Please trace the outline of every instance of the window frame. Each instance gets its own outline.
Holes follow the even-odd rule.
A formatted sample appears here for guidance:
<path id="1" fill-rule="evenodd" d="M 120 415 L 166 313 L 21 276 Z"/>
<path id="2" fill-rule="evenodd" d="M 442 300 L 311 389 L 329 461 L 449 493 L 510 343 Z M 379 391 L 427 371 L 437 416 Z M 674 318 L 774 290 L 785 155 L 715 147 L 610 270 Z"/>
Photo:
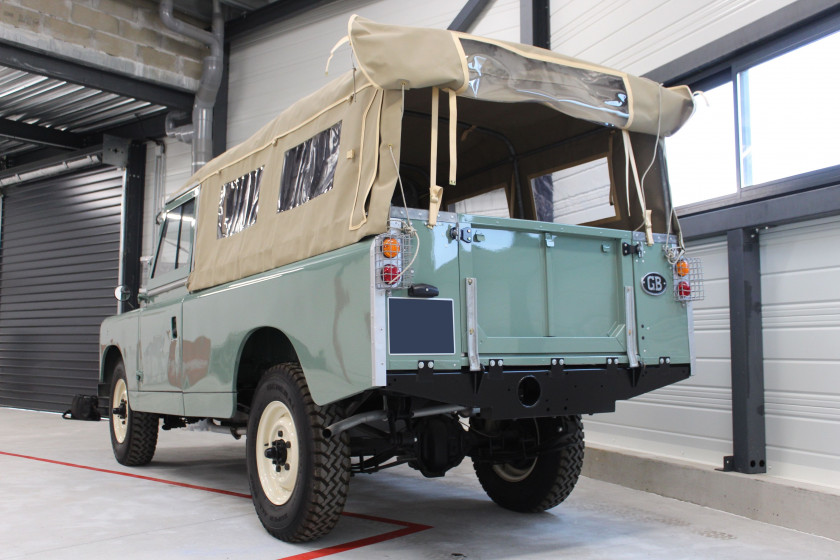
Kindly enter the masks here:
<path id="1" fill-rule="evenodd" d="M 739 86 L 738 76 L 742 72 L 832 34 L 840 32 L 840 13 L 836 12 L 829 16 L 820 18 L 813 23 L 799 25 L 792 31 L 784 31 L 779 35 L 746 47 L 718 62 L 701 70 L 686 74 L 678 79 L 667 81 L 666 85 L 688 84 L 693 91 L 703 91 L 732 81 L 735 143 L 731 152 L 735 162 L 736 175 L 735 179 L 736 189 L 735 193 L 675 207 L 679 216 L 690 215 L 832 185 L 840 182 L 840 164 L 762 183 L 746 186 L 742 185 L 740 153 L 741 133 L 741 117 L 739 109 L 741 90 Z"/>
<path id="2" fill-rule="evenodd" d="M 167 289 L 184 285 L 194 265 L 194 255 L 196 231 L 196 227 L 192 228 L 190 240 L 189 265 L 171 270 L 156 277 L 154 275 L 163 239 L 163 234 L 167 219 L 163 219 L 158 226 L 157 239 L 155 246 L 154 258 L 150 264 L 147 290 L 152 296 L 156 292 L 166 291 Z M 180 208 L 187 203 L 194 199 L 194 220 L 198 214 L 199 199 L 198 194 L 200 188 L 196 187 L 166 205 L 162 213 L 163 217 L 168 213 Z"/>

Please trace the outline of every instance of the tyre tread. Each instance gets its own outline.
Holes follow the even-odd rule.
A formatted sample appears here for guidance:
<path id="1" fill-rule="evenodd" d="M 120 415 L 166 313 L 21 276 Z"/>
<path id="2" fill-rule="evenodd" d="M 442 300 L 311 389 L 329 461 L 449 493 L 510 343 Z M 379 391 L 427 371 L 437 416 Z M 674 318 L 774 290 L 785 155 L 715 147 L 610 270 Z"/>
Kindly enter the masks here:
<path id="1" fill-rule="evenodd" d="M 297 390 L 302 399 L 309 422 L 313 428 L 313 469 L 311 498 L 300 521 L 290 534 L 287 530 L 277 531 L 262 523 L 271 535 L 288 542 L 307 542 L 323 536 L 330 532 L 338 522 L 343 511 L 349 491 L 350 469 L 349 449 L 346 435 L 325 438 L 321 429 L 333 423 L 337 419 L 334 407 L 317 405 L 312 398 L 302 370 L 298 363 L 288 362 L 273 366 L 267 370 L 264 379 L 276 374 L 286 375 Z"/>

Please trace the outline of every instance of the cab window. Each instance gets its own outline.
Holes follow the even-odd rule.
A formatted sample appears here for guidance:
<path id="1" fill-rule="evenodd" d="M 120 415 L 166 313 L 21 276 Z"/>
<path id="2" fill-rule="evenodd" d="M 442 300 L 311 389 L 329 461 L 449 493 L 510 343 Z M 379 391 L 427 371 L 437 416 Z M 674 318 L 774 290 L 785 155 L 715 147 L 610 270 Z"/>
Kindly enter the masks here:
<path id="1" fill-rule="evenodd" d="M 193 233 L 195 225 L 195 200 L 193 199 L 166 213 L 160 242 L 155 260 L 152 278 L 157 278 L 175 270 L 189 269 L 193 242 Z"/>

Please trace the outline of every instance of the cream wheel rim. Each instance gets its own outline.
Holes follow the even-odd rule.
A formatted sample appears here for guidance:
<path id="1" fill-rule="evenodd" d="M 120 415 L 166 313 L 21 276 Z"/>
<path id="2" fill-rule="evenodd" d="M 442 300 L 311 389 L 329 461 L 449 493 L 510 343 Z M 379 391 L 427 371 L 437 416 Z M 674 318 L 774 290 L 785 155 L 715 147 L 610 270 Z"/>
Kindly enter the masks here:
<path id="1" fill-rule="evenodd" d="M 292 414 L 286 405 L 278 401 L 273 401 L 266 406 L 260 418 L 255 445 L 257 469 L 262 489 L 268 499 L 275 505 L 279 506 L 288 502 L 294 492 L 300 461 L 299 439 Z"/>
<path id="2" fill-rule="evenodd" d="M 503 481 L 514 483 L 523 481 L 530 475 L 533 470 L 536 463 L 536 459 L 533 459 L 530 464 L 524 467 L 518 467 L 509 463 L 493 466 L 494 471 Z"/>
<path id="3" fill-rule="evenodd" d="M 114 434 L 117 442 L 122 443 L 126 440 L 128 417 L 129 414 L 127 389 L 126 384 L 124 379 L 121 378 L 116 381 L 112 402 L 112 408 L 116 409 L 125 406 L 125 413 L 121 416 L 112 412 L 111 417 Z"/>

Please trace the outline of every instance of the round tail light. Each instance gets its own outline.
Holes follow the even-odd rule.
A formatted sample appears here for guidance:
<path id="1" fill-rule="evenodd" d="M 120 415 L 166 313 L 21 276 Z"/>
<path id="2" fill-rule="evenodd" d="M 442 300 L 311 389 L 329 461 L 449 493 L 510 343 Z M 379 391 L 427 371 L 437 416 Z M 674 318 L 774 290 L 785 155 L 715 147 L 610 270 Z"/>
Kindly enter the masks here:
<path id="1" fill-rule="evenodd" d="M 383 281 L 388 284 L 393 284 L 399 280 L 400 273 L 400 269 L 396 266 L 391 264 L 386 264 L 383 268 L 381 273 Z"/>

